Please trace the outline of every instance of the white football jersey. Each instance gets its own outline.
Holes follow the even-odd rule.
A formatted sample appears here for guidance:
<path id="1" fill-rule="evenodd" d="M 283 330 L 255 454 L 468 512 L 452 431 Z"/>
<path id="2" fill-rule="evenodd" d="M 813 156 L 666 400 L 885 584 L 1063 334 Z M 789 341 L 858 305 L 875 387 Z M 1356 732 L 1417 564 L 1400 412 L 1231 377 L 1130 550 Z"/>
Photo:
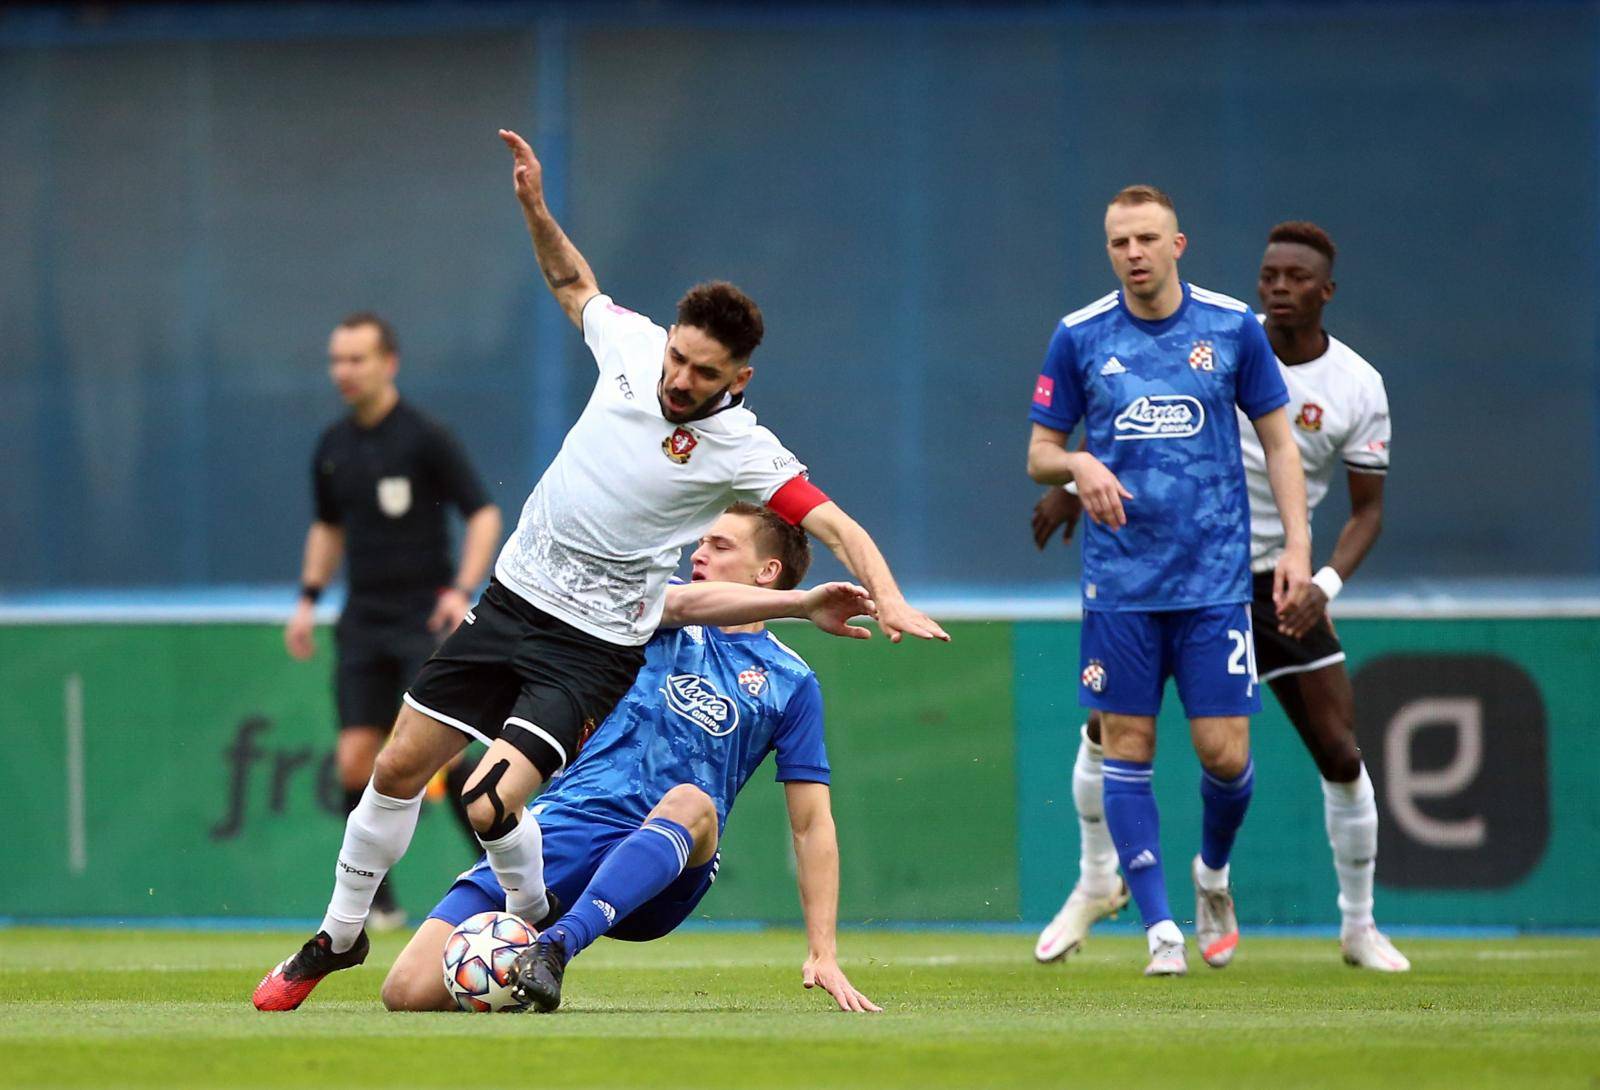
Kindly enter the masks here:
<path id="1" fill-rule="evenodd" d="M 664 418 L 657 395 L 667 337 L 666 329 L 598 294 L 583 307 L 583 336 L 597 363 L 600 375 L 587 405 L 525 503 L 516 528 L 497 558 L 495 577 L 538 608 L 601 640 L 632 647 L 645 643 L 659 625 L 667 585 L 685 544 L 695 541 L 728 504 L 738 499 L 763 504 L 783 485 L 806 469 L 744 405 L 735 403 L 703 419 L 677 426 Z"/>
<path id="2" fill-rule="evenodd" d="M 1317 359 L 1293 366 L 1278 364 L 1291 397 L 1285 409 L 1298 446 L 1306 479 L 1308 509 L 1313 511 L 1327 494 L 1335 469 L 1342 465 L 1352 472 L 1384 474 L 1389 467 L 1390 421 L 1386 391 L 1379 372 L 1345 344 L 1329 334 L 1327 351 Z M 1252 571 L 1272 570 L 1281 555 L 1285 536 L 1270 486 L 1263 450 L 1253 428 L 1241 413 L 1240 437 L 1251 512 Z"/>

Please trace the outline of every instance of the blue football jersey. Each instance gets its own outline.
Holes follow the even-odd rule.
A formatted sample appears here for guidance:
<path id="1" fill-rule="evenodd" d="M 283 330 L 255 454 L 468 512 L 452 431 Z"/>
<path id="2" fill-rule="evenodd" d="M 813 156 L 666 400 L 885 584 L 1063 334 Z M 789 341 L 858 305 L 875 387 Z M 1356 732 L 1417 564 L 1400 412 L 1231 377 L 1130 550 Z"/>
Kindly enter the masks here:
<path id="1" fill-rule="evenodd" d="M 1133 316 L 1117 291 L 1063 318 L 1056 329 L 1034 391 L 1031 420 L 1068 434 L 1083 420 L 1089 451 L 1116 475 L 1133 499 L 1123 501 L 1128 523 L 1117 533 L 1084 519 L 1082 587 L 1085 609 L 1112 611 L 1178 610 L 1249 601 L 1249 510 L 1235 405 L 1252 421 L 1286 404 L 1289 396 L 1264 331 L 1244 302 L 1185 283 L 1180 308 L 1165 320 L 1150 322 Z"/>
<path id="2" fill-rule="evenodd" d="M 646 660 L 633 686 L 587 742 L 578 757 L 534 802 L 533 813 L 635 828 L 669 789 L 684 782 L 701 787 L 713 799 L 722 828 L 737 794 L 769 753 L 776 752 L 777 780 L 829 783 L 820 689 L 811 667 L 768 632 L 726 633 L 711 626 L 659 630 L 646 646 Z"/>

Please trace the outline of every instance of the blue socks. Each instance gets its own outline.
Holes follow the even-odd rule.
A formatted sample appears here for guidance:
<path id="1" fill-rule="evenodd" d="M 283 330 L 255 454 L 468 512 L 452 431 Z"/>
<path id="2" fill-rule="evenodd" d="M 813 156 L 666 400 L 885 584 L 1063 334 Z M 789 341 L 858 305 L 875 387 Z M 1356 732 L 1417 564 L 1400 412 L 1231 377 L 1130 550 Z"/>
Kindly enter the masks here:
<path id="1" fill-rule="evenodd" d="M 683 872 L 693 847 L 693 839 L 688 830 L 676 822 L 659 817 L 650 819 L 621 842 L 607 855 L 574 905 L 540 938 L 561 943 L 569 959 L 606 933 L 618 919 L 622 919 L 666 888 Z"/>
<path id="2" fill-rule="evenodd" d="M 1245 768 L 1235 779 L 1224 781 L 1203 770 L 1200 786 L 1200 793 L 1203 805 L 1203 823 L 1200 857 L 1206 867 L 1218 872 L 1228 864 L 1238 829 L 1242 825 L 1253 791 L 1253 760 L 1248 759 Z"/>
<path id="3" fill-rule="evenodd" d="M 1159 817 L 1152 787 L 1152 764 L 1106 758 L 1103 762 L 1103 798 L 1105 822 L 1116 848 L 1124 876 L 1146 929 L 1172 918 L 1167 896 L 1159 846 Z"/>

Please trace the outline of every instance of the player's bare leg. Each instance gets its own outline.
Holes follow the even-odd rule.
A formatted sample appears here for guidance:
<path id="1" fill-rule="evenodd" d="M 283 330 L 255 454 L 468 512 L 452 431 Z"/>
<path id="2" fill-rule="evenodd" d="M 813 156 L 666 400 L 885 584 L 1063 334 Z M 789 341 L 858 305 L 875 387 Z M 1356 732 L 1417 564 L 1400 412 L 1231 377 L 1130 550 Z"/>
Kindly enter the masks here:
<path id="1" fill-rule="evenodd" d="M 506 910 L 538 929 L 550 923 L 551 907 L 543 880 L 542 838 L 536 818 L 524 808 L 545 781 L 542 773 L 524 753 L 503 738 L 495 740 L 472 773 L 461 796 L 470 820 L 496 877 L 507 894 Z"/>
<path id="2" fill-rule="evenodd" d="M 1235 836 L 1245 814 L 1253 788 L 1253 772 L 1250 760 L 1248 718 L 1243 716 L 1199 717 L 1191 720 L 1191 738 L 1202 768 L 1201 792 L 1203 807 L 1202 846 L 1191 865 L 1196 894 L 1196 924 L 1197 940 L 1203 959 L 1215 969 L 1229 965 L 1238 946 L 1239 932 L 1229 877 L 1229 860 Z"/>
<path id="3" fill-rule="evenodd" d="M 392 865 L 405 853 L 414 832 L 426 783 L 436 771 L 468 742 L 463 734 L 406 706 L 402 709 L 389 740 L 376 759 L 372 781 L 349 816 L 335 871 L 335 887 L 325 918 L 317 934 L 265 976 L 251 997 L 258 1010 L 283 1011 L 297 1008 L 326 974 L 362 963 L 369 949 L 364 924 L 377 886 Z"/>
<path id="4" fill-rule="evenodd" d="M 1116 915 L 1130 900 L 1130 891 L 1118 872 L 1117 852 L 1104 821 L 1103 790 L 1103 765 L 1099 713 L 1090 710 L 1073 768 L 1073 796 L 1080 832 L 1080 873 L 1064 904 L 1037 938 L 1034 956 L 1042 964 L 1065 959 L 1081 949 L 1094 922 Z"/>
<path id="5" fill-rule="evenodd" d="M 457 1008 L 444 985 L 441 968 L 445 943 L 454 929 L 447 921 L 430 917 L 423 922 L 396 960 L 382 986 L 381 996 L 384 1006 L 390 1011 L 453 1011 Z"/>
<path id="6" fill-rule="evenodd" d="M 1104 755 L 1104 780 L 1103 799 L 1106 821 L 1134 902 L 1138 905 L 1151 957 L 1144 973 L 1153 976 L 1182 975 L 1186 970 L 1185 942 L 1168 905 L 1160 848 L 1159 816 L 1152 788 L 1152 765 L 1155 749 L 1155 717 L 1102 712 L 1101 719 Z"/>
<path id="7" fill-rule="evenodd" d="M 1408 972 L 1410 963 L 1377 927 L 1372 915 L 1378 816 L 1372 784 L 1363 763 L 1355 735 L 1353 689 L 1343 662 L 1319 670 L 1282 676 L 1269 683 L 1316 764 L 1322 780 L 1326 829 L 1340 886 L 1341 950 L 1347 964 L 1387 972 Z"/>
<path id="8" fill-rule="evenodd" d="M 516 957 L 514 997 L 542 1012 L 554 1011 L 560 1004 L 565 969 L 569 961 L 619 921 L 669 887 L 685 871 L 711 863 L 717 851 L 718 819 L 713 801 L 703 789 L 687 783 L 672 787 L 651 811 L 640 828 L 610 850 L 573 906 L 542 935 L 536 944 Z"/>

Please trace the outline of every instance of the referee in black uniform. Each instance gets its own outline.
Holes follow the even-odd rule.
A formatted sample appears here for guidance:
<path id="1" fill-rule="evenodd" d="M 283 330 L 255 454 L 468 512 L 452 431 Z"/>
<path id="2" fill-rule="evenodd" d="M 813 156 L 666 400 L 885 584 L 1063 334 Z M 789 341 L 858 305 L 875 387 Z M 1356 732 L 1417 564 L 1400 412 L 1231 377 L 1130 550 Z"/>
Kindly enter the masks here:
<path id="1" fill-rule="evenodd" d="M 354 808 L 373 773 L 374 760 L 400 705 L 402 692 L 442 639 L 460 623 L 489 568 L 500 539 L 502 520 L 457 440 L 443 426 L 401 399 L 395 381 L 399 361 L 396 339 L 387 321 L 372 313 L 356 313 L 341 321 L 329 342 L 330 376 L 351 411 L 323 432 L 312 462 L 315 515 L 306 538 L 299 603 L 284 633 L 288 654 L 303 661 L 314 653 L 314 605 L 345 556 L 349 597 L 336 629 L 337 666 L 335 687 L 339 726 L 336 760 L 348 811 Z M 373 923 L 397 928 L 405 920 L 385 879 L 373 904 Z M 465 520 L 460 565 L 450 563 L 446 506 L 454 506 Z"/>

